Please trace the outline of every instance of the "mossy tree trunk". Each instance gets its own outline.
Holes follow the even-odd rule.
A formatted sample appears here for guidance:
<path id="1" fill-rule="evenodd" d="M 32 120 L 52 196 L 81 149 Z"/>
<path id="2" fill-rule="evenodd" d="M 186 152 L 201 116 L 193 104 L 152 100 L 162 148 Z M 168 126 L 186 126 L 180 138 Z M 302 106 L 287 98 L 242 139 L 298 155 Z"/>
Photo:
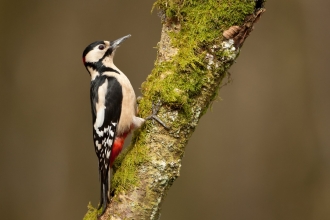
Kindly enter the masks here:
<path id="1" fill-rule="evenodd" d="M 139 113 L 142 118 L 150 115 L 153 104 L 161 106 L 158 116 L 170 127 L 169 131 L 156 122 L 149 121 L 140 129 L 135 132 L 130 147 L 116 161 L 114 167 L 115 171 L 111 186 L 113 194 L 110 205 L 101 219 L 158 219 L 160 215 L 160 208 L 168 190 L 179 175 L 182 159 L 186 145 L 201 117 L 216 97 L 223 79 L 228 75 L 227 71 L 237 57 L 244 41 L 252 29 L 253 25 L 264 11 L 263 7 L 264 1 L 244 0 L 158 0 L 154 5 L 159 9 L 163 25 L 160 41 L 158 45 L 158 54 L 154 69 L 142 86 L 143 97 L 139 104 Z M 84 219 L 96 219 L 97 211 L 89 205 L 89 209 Z"/>

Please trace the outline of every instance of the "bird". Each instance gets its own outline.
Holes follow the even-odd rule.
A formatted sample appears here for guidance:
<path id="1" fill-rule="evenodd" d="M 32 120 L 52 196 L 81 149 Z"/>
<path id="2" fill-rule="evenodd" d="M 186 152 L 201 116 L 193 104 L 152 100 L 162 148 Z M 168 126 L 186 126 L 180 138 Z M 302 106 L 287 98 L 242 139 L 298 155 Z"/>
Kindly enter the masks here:
<path id="1" fill-rule="evenodd" d="M 90 96 L 93 127 L 93 139 L 95 151 L 98 158 L 98 164 L 101 187 L 101 196 L 98 211 L 102 208 L 101 217 L 105 212 L 106 208 L 109 203 L 110 192 L 109 175 L 114 161 L 121 151 L 126 137 L 134 129 L 141 127 L 146 120 L 137 116 L 137 109 L 136 96 L 133 88 L 129 80 L 125 74 L 115 66 L 113 61 L 116 50 L 123 42 L 131 36 L 130 34 L 113 41 L 97 41 L 89 44 L 83 52 L 82 56 L 84 65 L 91 77 L 90 90 Z"/>

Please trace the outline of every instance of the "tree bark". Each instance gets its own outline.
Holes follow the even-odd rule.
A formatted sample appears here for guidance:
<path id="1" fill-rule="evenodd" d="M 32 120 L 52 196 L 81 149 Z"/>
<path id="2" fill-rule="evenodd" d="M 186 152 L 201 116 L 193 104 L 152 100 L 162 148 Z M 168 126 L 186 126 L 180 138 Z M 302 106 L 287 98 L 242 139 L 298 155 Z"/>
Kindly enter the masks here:
<path id="1" fill-rule="evenodd" d="M 227 71 L 238 56 L 241 48 L 246 38 L 252 30 L 254 24 L 265 10 L 264 1 L 216 0 L 197 0 L 193 1 L 165 0 L 158 0 L 154 6 L 158 8 L 163 25 L 154 69 L 142 86 L 143 97 L 139 103 L 139 113 L 142 118 L 151 114 L 152 105 L 161 107 L 157 116 L 170 127 L 169 131 L 155 121 L 147 121 L 143 127 L 135 132 L 130 146 L 116 161 L 114 167 L 114 173 L 111 186 L 112 193 L 111 202 L 106 212 L 100 219 L 159 219 L 161 204 L 165 197 L 168 190 L 180 173 L 181 162 L 187 142 L 195 129 L 201 117 L 216 98 L 223 79 L 229 76 Z M 97 219 L 97 210 L 90 205 L 84 220 Z"/>

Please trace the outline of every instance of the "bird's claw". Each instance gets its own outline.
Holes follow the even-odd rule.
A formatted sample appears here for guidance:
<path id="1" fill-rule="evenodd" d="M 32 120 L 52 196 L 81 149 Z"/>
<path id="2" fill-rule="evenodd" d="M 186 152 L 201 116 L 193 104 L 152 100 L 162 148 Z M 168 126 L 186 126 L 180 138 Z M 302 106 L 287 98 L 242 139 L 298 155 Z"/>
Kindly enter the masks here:
<path id="1" fill-rule="evenodd" d="M 162 103 L 159 100 L 156 104 L 152 103 L 152 114 L 148 116 L 145 120 L 149 120 L 153 119 L 155 120 L 165 128 L 166 130 L 170 130 L 170 128 L 157 116 L 157 112 L 158 113 Z"/>

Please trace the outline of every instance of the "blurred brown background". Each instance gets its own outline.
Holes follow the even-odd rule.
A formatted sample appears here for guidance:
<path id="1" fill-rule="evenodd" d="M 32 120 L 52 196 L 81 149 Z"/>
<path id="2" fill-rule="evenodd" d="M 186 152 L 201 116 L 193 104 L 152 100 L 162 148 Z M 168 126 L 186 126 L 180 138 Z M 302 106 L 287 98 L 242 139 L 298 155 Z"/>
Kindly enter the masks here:
<path id="1" fill-rule="evenodd" d="M 328 26 L 330 2 L 326 0 L 267 1 L 267 11 L 246 42 L 236 63 L 230 71 L 234 79 L 233 83 L 223 88 L 220 93 L 222 100 L 214 103 L 212 109 L 202 119 L 187 147 L 180 178 L 175 182 L 163 205 L 162 220 L 210 219 L 233 220 L 323 220 L 330 219 L 330 116 L 329 87 L 330 77 L 328 69 L 330 30 Z M 83 49 L 94 40 L 112 40 L 128 34 L 133 35 L 117 52 L 115 63 L 131 80 L 138 95 L 140 86 L 152 69 L 156 54 L 155 47 L 160 38 L 160 21 L 156 14 L 149 14 L 153 1 L 105 0 L 61 0 L 55 1 L 18 0 L 0 2 L 0 67 L 0 101 L 1 105 L 0 144 L 0 218 L 8 220 L 63 219 L 83 219 L 89 200 L 95 206 L 99 199 L 99 188 L 96 156 L 93 149 L 89 95 L 89 76 L 82 63 L 81 56 Z"/>

